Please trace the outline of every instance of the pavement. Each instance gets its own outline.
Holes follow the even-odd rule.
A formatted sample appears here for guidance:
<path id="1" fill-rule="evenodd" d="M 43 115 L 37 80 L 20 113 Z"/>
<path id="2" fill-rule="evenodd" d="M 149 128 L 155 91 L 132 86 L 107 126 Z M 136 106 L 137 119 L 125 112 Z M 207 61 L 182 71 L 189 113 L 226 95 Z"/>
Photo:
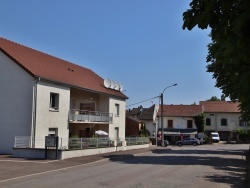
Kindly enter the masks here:
<path id="1" fill-rule="evenodd" d="M 154 145 L 150 145 L 150 147 L 148 148 L 129 150 L 95 155 L 79 157 L 61 160 L 44 160 L 38 159 L 18 158 L 14 158 L 10 155 L 0 155 L 0 186 L 1 188 L 1 183 L 8 182 L 6 181 L 33 176 L 50 172 L 55 173 L 59 171 L 64 170 L 78 166 L 83 168 L 87 164 L 96 163 L 96 162 L 112 160 L 112 161 L 116 160 L 123 158 L 131 157 L 145 154 L 145 153 L 155 151 L 159 152 L 163 151 L 169 148 L 161 147 L 157 147 Z M 250 150 L 246 154 L 246 183 L 250 188 Z"/>
<path id="2" fill-rule="evenodd" d="M 41 174 L 49 172 L 54 172 L 71 168 L 78 166 L 84 166 L 87 164 L 103 161 L 113 160 L 141 155 L 145 153 L 157 150 L 165 150 L 166 148 L 157 147 L 152 144 L 149 148 L 137 149 L 107 153 L 95 155 L 87 156 L 72 158 L 61 160 L 50 160 L 22 158 L 15 158 L 10 155 L 0 155 L 0 184 L 7 181 L 20 178 Z"/>

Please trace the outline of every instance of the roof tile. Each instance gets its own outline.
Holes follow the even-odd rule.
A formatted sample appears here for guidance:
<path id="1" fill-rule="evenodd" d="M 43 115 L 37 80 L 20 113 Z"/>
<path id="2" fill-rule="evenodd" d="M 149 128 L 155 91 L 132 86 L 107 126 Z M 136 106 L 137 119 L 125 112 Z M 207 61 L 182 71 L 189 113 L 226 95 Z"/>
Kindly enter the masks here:
<path id="1" fill-rule="evenodd" d="M 226 101 L 199 101 L 200 105 L 204 106 L 204 112 L 219 112 L 236 113 L 240 113 L 239 106 L 238 108 L 239 104 L 238 102 Z"/>

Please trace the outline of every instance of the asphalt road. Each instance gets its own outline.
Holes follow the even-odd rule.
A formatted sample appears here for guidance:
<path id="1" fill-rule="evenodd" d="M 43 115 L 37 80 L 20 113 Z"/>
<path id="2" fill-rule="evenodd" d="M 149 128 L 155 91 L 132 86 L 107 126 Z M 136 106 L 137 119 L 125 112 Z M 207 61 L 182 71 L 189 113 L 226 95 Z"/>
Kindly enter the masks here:
<path id="1" fill-rule="evenodd" d="M 214 145 L 191 146 L 159 148 L 154 148 L 147 151 L 143 150 L 131 158 L 129 153 L 121 154 L 114 157 L 111 155 L 107 158 L 99 156 L 92 156 L 92 161 L 81 163 L 85 160 L 81 158 L 59 161 L 39 161 L 0 159 L 0 187 L 61 187 L 85 187 L 89 188 L 104 187 L 129 187 L 133 188 L 146 187 L 155 187 L 198 188 L 202 187 L 221 188 L 227 187 L 240 188 L 246 187 L 244 182 L 245 172 L 245 157 L 244 152 L 249 149 L 249 145 L 242 145 L 212 144 Z M 4 169 L 7 175 L 9 172 L 9 176 L 4 175 Z"/>

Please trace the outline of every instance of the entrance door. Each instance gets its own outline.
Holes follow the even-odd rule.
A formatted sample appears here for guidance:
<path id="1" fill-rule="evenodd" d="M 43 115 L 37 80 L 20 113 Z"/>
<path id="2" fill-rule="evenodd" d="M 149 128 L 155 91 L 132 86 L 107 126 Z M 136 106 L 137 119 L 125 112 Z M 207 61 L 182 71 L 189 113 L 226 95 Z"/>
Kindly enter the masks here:
<path id="1" fill-rule="evenodd" d="M 88 138 L 92 137 L 94 133 L 94 129 L 92 128 L 86 128 L 86 137 Z"/>

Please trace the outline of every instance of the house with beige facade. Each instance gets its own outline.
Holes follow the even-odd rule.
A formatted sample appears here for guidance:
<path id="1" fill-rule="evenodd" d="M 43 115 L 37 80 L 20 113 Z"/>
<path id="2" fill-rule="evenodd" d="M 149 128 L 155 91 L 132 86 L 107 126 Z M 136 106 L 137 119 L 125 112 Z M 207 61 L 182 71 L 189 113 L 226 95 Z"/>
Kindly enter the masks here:
<path id="1" fill-rule="evenodd" d="M 204 107 L 205 118 L 206 120 L 206 125 L 205 129 L 208 136 L 211 132 L 218 132 L 221 140 L 227 140 L 230 138 L 235 139 L 234 136 L 234 131 L 238 129 L 248 129 L 249 127 L 249 123 L 241 121 L 240 119 L 241 113 L 239 109 L 239 104 L 238 102 L 226 101 L 201 101 L 198 103 Z"/>
<path id="2" fill-rule="evenodd" d="M 0 112 L 1 116 L 0 121 L 0 154 L 11 154 L 13 149 L 16 137 L 30 137 L 30 146 L 34 148 L 44 147 L 44 142 L 38 141 L 46 136 L 58 136 L 66 148 L 69 140 L 68 139 L 73 136 L 82 137 L 93 137 L 96 130 L 103 130 L 109 134 L 110 139 L 115 139 L 125 140 L 125 109 L 127 96 L 117 89 L 106 87 L 104 83 L 104 79 L 89 69 L 58 58 L 8 40 L 0 37 L 0 105 L 1 103 Z"/>

